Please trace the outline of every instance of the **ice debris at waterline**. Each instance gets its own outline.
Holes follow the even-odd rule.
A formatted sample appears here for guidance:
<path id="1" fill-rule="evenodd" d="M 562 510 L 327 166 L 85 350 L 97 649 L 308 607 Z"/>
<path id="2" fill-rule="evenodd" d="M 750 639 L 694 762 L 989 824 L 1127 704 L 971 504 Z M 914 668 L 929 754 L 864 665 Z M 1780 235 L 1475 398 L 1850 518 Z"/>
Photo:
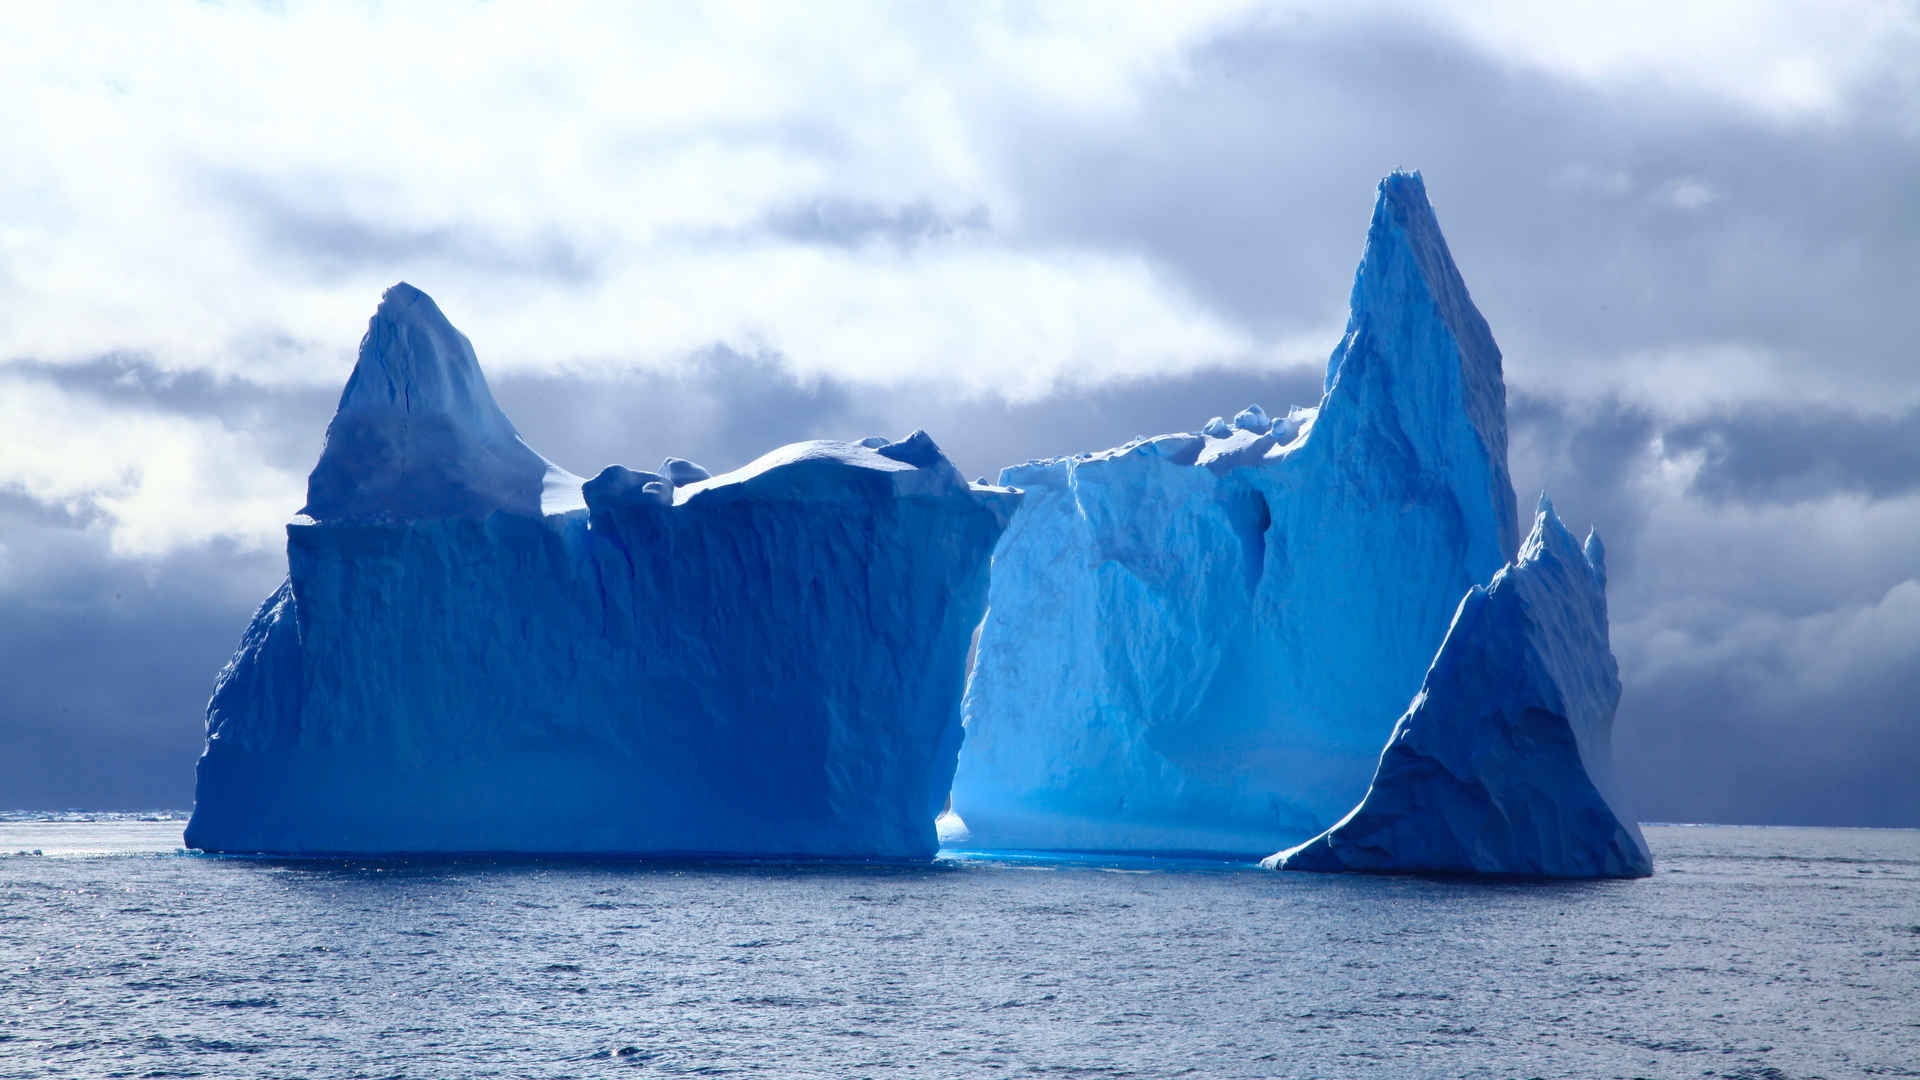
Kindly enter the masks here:
<path id="1" fill-rule="evenodd" d="M 1366 798 L 1334 827 L 1311 841 L 1265 859 L 1269 868 L 1318 871 L 1429 872 L 1576 878 L 1647 876 L 1652 860 L 1639 828 L 1610 795 L 1612 723 L 1621 688 L 1608 640 L 1603 548 L 1593 533 L 1582 551 L 1543 495 L 1535 524 L 1516 561 L 1465 596 L 1420 690 L 1392 730 Z"/>
<path id="2" fill-rule="evenodd" d="M 492 398 L 470 345 L 426 295 L 402 283 L 389 290 L 373 318 L 310 482 L 307 505 L 288 527 L 289 578 L 258 612 L 213 692 L 187 845 L 204 850 L 287 853 L 450 852 L 668 853 L 930 857 L 961 737 L 959 705 L 971 635 L 984 611 L 989 555 L 1020 496 L 965 481 L 928 437 L 791 444 L 721 477 L 671 457 L 657 473 L 612 466 L 584 484 L 528 447 Z"/>
<path id="3" fill-rule="evenodd" d="M 1516 506 L 1509 478 L 1502 355 L 1454 266 L 1418 174 L 1395 174 L 1382 181 L 1351 297 L 1348 329 L 1329 359 L 1322 401 L 1274 420 L 1258 407 L 1209 421 L 1201 433 L 1157 436 L 1104 452 L 1011 466 L 999 478 L 1028 492 L 995 554 L 990 600 L 964 708 L 967 730 L 952 800 L 976 847 L 993 848 L 1221 852 L 1255 857 L 1320 833 L 1361 798 L 1391 724 L 1417 689 L 1463 594 L 1504 566 L 1518 545 Z"/>

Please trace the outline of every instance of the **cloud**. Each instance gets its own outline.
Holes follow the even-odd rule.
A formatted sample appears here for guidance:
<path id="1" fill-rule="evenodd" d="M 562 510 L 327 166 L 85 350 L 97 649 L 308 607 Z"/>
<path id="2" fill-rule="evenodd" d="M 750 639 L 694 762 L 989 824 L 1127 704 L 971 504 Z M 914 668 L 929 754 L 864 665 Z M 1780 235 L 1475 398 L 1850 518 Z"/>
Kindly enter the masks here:
<path id="1" fill-rule="evenodd" d="M 1509 402 L 1515 481 L 1525 493 L 1545 485 L 1569 520 L 1597 522 L 1608 542 L 1613 645 L 1626 689 L 1615 728 L 1616 767 L 1642 815 L 1656 820 L 1901 825 L 1920 821 L 1920 792 L 1900 778 L 1920 766 L 1920 736 L 1907 721 L 1920 684 L 1920 592 L 1910 538 L 1920 527 L 1920 489 L 1915 472 L 1878 455 L 1882 440 L 1896 443 L 1907 428 L 1869 414 L 1740 411 L 1681 424 L 1617 400 L 1596 405 L 1517 395 Z"/>
<path id="2" fill-rule="evenodd" d="M 190 806 L 205 700 L 254 608 L 286 572 L 280 552 L 250 549 L 218 541 L 171 555 L 130 558 L 111 549 L 108 533 L 21 499 L 0 495 L 0 535 L 5 535 L 11 572 L 0 576 L 0 655 L 6 658 L 5 678 L 0 678 L 0 724 L 10 752 L 0 756 L 0 805 L 10 808 L 178 809 Z"/>
<path id="3" fill-rule="evenodd" d="M 1247 348 L 1239 335 L 1132 255 L 1037 249 L 976 227 L 1015 199 L 979 152 L 977 90 L 992 86 L 1084 116 L 1127 110 L 1143 76 L 1173 67 L 1186 43 L 1232 14 L 1203 5 L 1141 9 L 1128 21 L 1066 8 L 1012 20 L 861 20 L 857 34 L 810 10 L 803 19 L 721 5 L 639 21 L 618 5 L 571 9 L 594 33 L 569 33 L 564 11 L 509 5 L 439 5 L 375 10 L 296 4 L 277 9 L 208 6 L 168 11 L 130 4 L 108 18 L 25 11 L 0 51 L 0 92 L 23 105 L 0 122 L 11 174 L 0 182 L 8 229 L 0 248 L 0 271 L 17 301 L 0 324 L 0 357 L 66 363 L 117 351 L 143 352 L 161 368 L 205 370 L 279 384 L 330 383 L 379 290 L 406 277 L 467 314 L 461 322 L 504 371 L 671 367 L 713 344 L 788 355 L 800 369 L 882 380 L 934 375 L 965 390 L 1014 381 L 1037 394 L 1095 356 L 1116 358 L 1122 377 L 1155 366 L 1195 366 Z M 881 233 L 929 242 L 874 251 L 853 239 Z M 1098 295 L 1128 316 L 1108 332 Z M 1003 366 L 956 362 L 963 357 L 1006 358 Z"/>
<path id="4" fill-rule="evenodd" d="M 502 237 L 490 235 L 491 224 L 449 223 L 422 227 L 364 217 L 345 206 L 331 205 L 338 178 L 323 175 L 273 178 L 246 172 L 209 170 L 204 182 L 209 195 L 234 210 L 242 225 L 251 231 L 260 262 L 327 281 L 382 272 L 395 265 L 430 263 L 437 266 L 460 266 L 503 277 L 527 279 L 560 286 L 590 284 L 597 274 L 596 260 L 564 235 Z"/>
<path id="5" fill-rule="evenodd" d="M 1920 177 L 1912 131 L 1883 106 L 1913 66 L 1911 13 L 1888 7 L 1661 15 L 1662 35 L 1627 34 L 1617 14 L 1541 17 L 1522 6 L 1438 12 L 1410 5 L 1145 5 L 1118 19 L 1104 5 L 883 20 L 855 6 L 796 18 L 721 6 L 641 17 L 617 6 L 424 5 L 370 9 L 301 4 L 123 9 L 85 20 L 56 8 L 18 12 L 0 50 L 0 93 L 23 105 L 1 119 L 0 276 L 14 301 L 0 317 L 0 357 L 68 363 L 131 350 L 167 370 L 201 370 L 283 386 L 336 383 L 372 299 L 395 279 L 414 280 L 455 310 L 497 372 L 668 370 L 711 345 L 784 356 L 799 373 L 1028 397 L 1110 379 L 1302 359 L 1294 342 L 1336 331 L 1371 181 L 1394 164 L 1426 166 L 1457 249 L 1511 350 L 1516 384 L 1537 387 L 1573 368 L 1594 395 L 1620 394 L 1664 373 L 1677 387 L 1711 384 L 1730 356 L 1754 356 L 1756 376 L 1721 396 L 1823 382 L 1833 398 L 1915 403 L 1885 342 L 1920 329 L 1889 296 L 1916 241 L 1912 215 L 1888 216 Z M 1817 362 L 1846 368 L 1809 381 Z"/>
<path id="6" fill-rule="evenodd" d="M 1058 244 L 1138 250 L 1257 337 L 1299 332 L 1340 319 L 1360 230 L 1376 176 L 1392 165 L 1421 166 L 1456 258 L 1507 353 L 1509 383 L 1527 391 L 1629 400 L 1669 416 L 1697 415 L 1742 402 L 1812 403 L 1895 412 L 1920 404 L 1907 343 L 1920 338 L 1920 315 L 1897 294 L 1920 239 L 1920 217 L 1899 209 L 1920 179 L 1920 140 L 1872 107 L 1826 121 L 1786 124 L 1723 106 L 1711 95 L 1661 92 L 1630 80 L 1596 82 L 1466 49 L 1415 24 L 1302 19 L 1297 24 L 1259 25 L 1196 47 L 1181 78 L 1157 84 L 1136 115 L 1093 123 L 1040 108 L 1010 110 L 999 135 L 1032 232 Z"/>
<path id="7" fill-rule="evenodd" d="M 1506 62 L 1573 79 L 1607 92 L 1650 85 L 1664 92 L 1703 94 L 1775 121 L 1828 120 L 1847 115 L 1865 85 L 1872 85 L 1920 46 L 1920 14 L 1909 5 L 1861 0 L 1816 5 L 1739 3 L 1734 0 L 1708 0 L 1676 5 L 1649 0 L 1624 3 L 1543 6 L 1514 2 L 1463 6 L 1447 10 L 1444 25 Z"/>
<path id="8" fill-rule="evenodd" d="M 902 206 L 890 207 L 839 200 L 822 199 L 774 210 L 764 219 L 764 232 L 798 243 L 854 248 L 879 239 L 901 247 L 949 237 L 958 232 L 986 231 L 990 226 L 988 210 L 981 204 L 958 216 L 945 215 L 925 200 Z"/>
<path id="9" fill-rule="evenodd" d="M 1906 494 L 1920 488 L 1920 409 L 1893 415 L 1851 413 L 1830 407 L 1776 408 L 1755 407 L 1675 425 L 1663 435 L 1664 446 L 1672 453 L 1699 457 L 1689 490 L 1720 503 L 1731 500 L 1790 503 L 1838 492 L 1880 499 Z"/>
<path id="10" fill-rule="evenodd" d="M 287 494 L 299 490 L 297 475 L 267 463 L 257 439 L 220 421 L 106 400 L 66 390 L 53 381 L 0 370 L 0 425 L 9 435 L 0 445 L 0 488 L 96 521 L 118 555 L 154 555 L 226 538 L 253 549 L 270 546 L 287 516 Z"/>

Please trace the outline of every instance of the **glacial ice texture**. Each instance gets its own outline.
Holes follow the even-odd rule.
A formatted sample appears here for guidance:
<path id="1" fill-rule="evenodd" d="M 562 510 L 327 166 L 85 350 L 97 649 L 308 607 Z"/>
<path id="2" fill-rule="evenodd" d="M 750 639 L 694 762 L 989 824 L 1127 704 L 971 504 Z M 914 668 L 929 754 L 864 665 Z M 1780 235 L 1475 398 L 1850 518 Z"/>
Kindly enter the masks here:
<path id="1" fill-rule="evenodd" d="M 792 444 L 722 477 L 671 457 L 657 474 L 612 466 L 585 484 L 530 450 L 493 400 L 469 345 L 425 295 L 402 284 L 389 291 L 372 321 L 300 514 L 288 528 L 288 579 L 258 612 L 213 692 L 187 844 L 206 850 L 292 853 L 533 852 L 924 857 L 932 855 L 961 735 L 959 705 L 969 644 L 986 600 L 988 557 L 1019 496 L 965 483 L 929 438 Z"/>
<path id="2" fill-rule="evenodd" d="M 1591 534 L 1583 552 L 1543 496 L 1534 526 L 1515 562 L 1466 595 L 1419 692 L 1388 738 L 1370 789 L 1358 806 L 1328 832 L 1264 861 L 1271 868 L 1319 871 L 1424 872 L 1574 878 L 1647 876 L 1652 870 L 1648 848 L 1634 819 L 1620 811 L 1611 787 L 1611 728 L 1621 689 L 1608 641 L 1604 559 L 1598 537 Z"/>
<path id="3" fill-rule="evenodd" d="M 1006 468 L 999 479 L 1028 493 L 995 553 L 989 606 L 964 707 L 967 731 L 952 799 L 977 848 L 1223 852 L 1256 856 L 1323 831 L 1364 793 L 1386 733 L 1419 685 L 1462 595 L 1506 564 L 1519 540 L 1507 453 L 1501 354 L 1451 260 L 1418 174 L 1394 174 L 1381 183 L 1343 337 L 1330 359 L 1322 402 L 1274 423 L 1257 407 L 1207 423 L 1204 433 L 1143 440 L 1109 451 Z"/>

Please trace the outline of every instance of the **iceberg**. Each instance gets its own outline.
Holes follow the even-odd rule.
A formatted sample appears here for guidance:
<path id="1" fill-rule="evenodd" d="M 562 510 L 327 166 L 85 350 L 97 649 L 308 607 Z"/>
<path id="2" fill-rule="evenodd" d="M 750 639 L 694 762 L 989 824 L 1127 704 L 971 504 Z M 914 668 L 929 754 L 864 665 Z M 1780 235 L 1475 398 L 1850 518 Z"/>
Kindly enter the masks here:
<path id="1" fill-rule="evenodd" d="M 1465 596 L 1420 689 L 1391 732 L 1365 799 L 1326 833 L 1263 861 L 1268 868 L 1316 871 L 1425 872 L 1565 878 L 1636 877 L 1652 874 L 1650 852 L 1634 819 L 1619 812 L 1611 781 L 1611 727 L 1621 688 L 1608 639 L 1603 546 L 1592 532 L 1582 550 L 1543 495 L 1532 531 L 1514 562 Z"/>
<path id="2" fill-rule="evenodd" d="M 1396 173 L 1381 181 L 1342 339 L 1330 355 L 1321 402 L 1274 419 L 1257 406 L 1209 420 L 1200 433 L 1141 438 L 1113 450 L 1010 466 L 998 479 L 1027 493 L 995 552 L 988 607 L 963 708 L 966 730 L 952 803 L 977 848 L 1218 853 L 1256 857 L 1324 831 L 1365 793 L 1391 722 L 1419 687 L 1463 594 L 1508 563 L 1519 543 L 1515 500 L 1509 476 L 1501 354 L 1451 258 L 1418 173 Z"/>
<path id="3" fill-rule="evenodd" d="M 387 292 L 372 319 L 299 513 L 287 527 L 288 577 L 255 616 L 211 695 L 187 846 L 208 851 L 286 853 L 490 852 L 926 858 L 932 856 L 961 738 L 959 707 L 971 638 L 985 608 L 989 556 L 1020 498 L 1015 491 L 966 483 L 929 437 L 792 444 L 722 476 L 672 457 L 656 473 L 613 466 L 584 482 L 530 449 L 492 397 L 471 346 L 425 294 L 402 283 Z"/>

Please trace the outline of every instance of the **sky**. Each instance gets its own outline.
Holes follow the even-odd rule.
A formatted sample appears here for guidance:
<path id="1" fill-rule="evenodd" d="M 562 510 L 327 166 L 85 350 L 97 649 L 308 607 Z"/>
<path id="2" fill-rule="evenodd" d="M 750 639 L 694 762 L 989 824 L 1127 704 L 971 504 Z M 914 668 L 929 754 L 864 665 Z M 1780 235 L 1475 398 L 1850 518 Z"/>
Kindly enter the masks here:
<path id="1" fill-rule="evenodd" d="M 1524 507 L 1544 487 L 1573 527 L 1596 524 L 1608 542 L 1613 640 L 1625 687 L 1614 739 L 1619 773 L 1643 820 L 1920 826 L 1920 162 L 1920 4 L 1685 2 L 1592 4 L 1165 4 L 791 5 L 112 3 L 0 8 L 0 430 L 0 808 L 186 808 L 208 693 L 253 610 L 285 574 L 284 537 L 371 310 L 395 280 L 425 288 L 474 342 L 502 405 L 534 448 L 576 473 L 682 455 L 723 471 L 791 439 L 929 430 L 967 474 L 1199 424 L 1257 401 L 1271 411 L 1317 400 L 1381 174 L 1420 168 L 1457 262 L 1505 354 L 1513 475 Z"/>

